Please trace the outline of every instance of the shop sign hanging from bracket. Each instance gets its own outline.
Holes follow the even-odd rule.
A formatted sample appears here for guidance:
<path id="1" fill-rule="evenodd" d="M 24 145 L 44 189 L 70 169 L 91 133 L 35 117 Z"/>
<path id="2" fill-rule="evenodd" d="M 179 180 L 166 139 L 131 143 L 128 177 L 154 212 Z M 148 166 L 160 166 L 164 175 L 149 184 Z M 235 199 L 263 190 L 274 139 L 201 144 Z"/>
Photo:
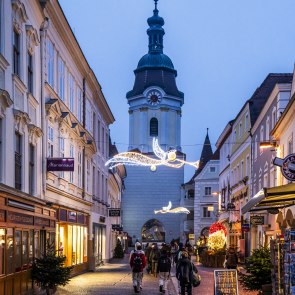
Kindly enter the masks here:
<path id="1" fill-rule="evenodd" d="M 274 158 L 273 163 L 275 165 L 281 167 L 281 171 L 284 177 L 290 181 L 295 181 L 295 154 L 293 153 L 294 154 L 290 154 L 283 159 L 276 157 Z"/>

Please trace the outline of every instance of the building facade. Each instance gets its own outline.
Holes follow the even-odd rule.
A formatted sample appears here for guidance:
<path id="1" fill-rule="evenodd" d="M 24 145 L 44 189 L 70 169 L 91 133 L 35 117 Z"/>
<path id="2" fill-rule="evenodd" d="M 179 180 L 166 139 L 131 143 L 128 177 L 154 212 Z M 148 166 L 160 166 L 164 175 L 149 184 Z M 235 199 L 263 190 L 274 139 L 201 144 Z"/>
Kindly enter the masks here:
<path id="1" fill-rule="evenodd" d="M 218 212 L 218 221 L 223 224 L 226 228 L 229 233 L 229 223 L 230 213 L 225 210 L 231 202 L 231 192 L 230 179 L 231 175 L 230 171 L 230 161 L 231 145 L 231 141 L 232 125 L 234 121 L 229 121 L 219 137 L 216 144 L 216 148 L 220 150 L 220 166 L 219 181 Z M 230 245 L 229 235 L 227 235 L 227 245 Z"/>
<path id="2" fill-rule="evenodd" d="M 158 15 L 157 3 L 152 15 L 148 20 L 149 52 L 141 58 L 135 71 L 135 82 L 132 90 L 127 93 L 127 99 L 129 106 L 129 150 L 135 150 L 149 156 L 154 157 L 152 144 L 153 138 L 157 138 L 162 149 L 166 151 L 174 148 L 177 152 L 177 157 L 185 158 L 181 151 L 181 107 L 184 101 L 183 93 L 179 91 L 176 85 L 176 77 L 177 73 L 170 58 L 163 53 L 164 19 Z M 158 210 L 167 205 L 171 201 L 173 207 L 178 206 L 180 202 L 181 188 L 183 181 L 184 173 L 183 168 L 177 169 L 160 166 L 154 172 L 145 167 L 127 166 L 127 175 L 124 194 L 122 201 L 123 213 L 123 227 L 133 239 L 133 243 L 136 239 L 144 241 L 164 241 L 169 242 L 174 238 L 178 238 L 180 234 L 179 221 L 181 217 L 177 214 L 162 214 L 155 215 L 154 210 Z"/>
<path id="3" fill-rule="evenodd" d="M 268 188 L 278 186 L 277 177 L 277 173 L 278 167 L 273 164 L 274 157 L 276 156 L 275 147 L 269 148 L 263 148 L 264 143 L 269 143 L 272 139 L 270 134 L 279 119 L 290 99 L 292 75 L 285 75 L 285 81 L 282 80 L 274 86 L 252 129 L 253 139 L 253 149 L 252 172 L 252 195 L 254 196 L 263 188 Z M 262 212 L 258 212 L 259 216 L 263 216 L 264 220 L 264 225 L 253 225 L 251 229 L 251 249 L 255 249 L 259 247 L 259 245 L 269 245 L 271 239 L 275 238 L 276 230 L 275 215 L 269 214 L 266 211 Z"/>
<path id="4" fill-rule="evenodd" d="M 195 184 L 194 221 L 194 233 L 196 238 L 202 237 L 208 237 L 209 229 L 212 224 L 217 220 L 218 204 L 219 175 L 219 150 L 217 150 L 212 156 L 210 160 L 206 163 L 202 170 L 194 179 Z"/>
<path id="5" fill-rule="evenodd" d="M 1 252 L 0 259 L 0 294 L 24 294 L 30 290 L 32 286 L 29 274 L 33 259 L 44 254 L 48 245 L 53 243 L 59 253 L 67 256 L 66 265 L 74 266 L 73 274 L 86 270 L 93 269 L 100 263 L 112 257 L 111 226 L 108 216 L 108 210 L 114 197 L 119 202 L 122 184 L 121 177 L 125 174 L 114 172 L 115 177 L 119 179 L 117 190 L 109 189 L 109 170 L 104 164 L 109 156 L 109 125 L 114 122 L 114 118 L 101 89 L 101 87 L 89 65 L 57 1 L 0 0 L 0 201 L 1 205 L 0 216 Z M 52 171 L 53 161 L 70 161 L 73 171 Z"/>

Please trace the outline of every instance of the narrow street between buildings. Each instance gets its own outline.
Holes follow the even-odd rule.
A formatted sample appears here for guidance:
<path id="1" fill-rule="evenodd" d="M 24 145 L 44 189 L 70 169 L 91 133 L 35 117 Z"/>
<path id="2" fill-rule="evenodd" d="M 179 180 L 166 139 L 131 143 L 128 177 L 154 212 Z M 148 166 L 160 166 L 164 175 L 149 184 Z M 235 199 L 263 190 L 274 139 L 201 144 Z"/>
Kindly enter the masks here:
<path id="1" fill-rule="evenodd" d="M 94 272 L 88 272 L 72 278 L 69 284 L 64 287 L 59 287 L 56 295 L 67 295 L 71 294 L 76 295 L 76 294 L 83 295 L 93 294 L 102 295 L 128 295 L 135 294 L 132 288 L 132 283 L 131 279 L 132 275 L 128 262 L 129 256 L 126 254 L 124 259 L 114 259 L 112 262 L 100 267 Z M 193 288 L 193 295 L 214 295 L 214 280 L 213 275 L 214 269 L 200 266 L 202 265 L 197 265 L 199 273 L 202 278 L 201 284 L 198 288 Z M 158 279 L 145 272 L 143 282 L 143 290 L 139 293 L 143 295 L 163 294 L 159 292 Z M 175 268 L 174 266 L 171 276 L 172 277 L 168 285 L 167 295 L 178 295 L 178 283 L 175 274 Z M 239 295 L 257 295 L 257 292 L 248 292 L 244 290 L 239 285 Z"/>

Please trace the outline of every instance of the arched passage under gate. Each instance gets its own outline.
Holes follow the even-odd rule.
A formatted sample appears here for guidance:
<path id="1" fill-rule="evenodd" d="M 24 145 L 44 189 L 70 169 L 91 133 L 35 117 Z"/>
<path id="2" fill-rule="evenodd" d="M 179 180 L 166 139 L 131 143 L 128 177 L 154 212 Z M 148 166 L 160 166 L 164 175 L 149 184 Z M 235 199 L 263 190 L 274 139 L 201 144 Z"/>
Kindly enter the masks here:
<path id="1" fill-rule="evenodd" d="M 150 219 L 143 225 L 141 233 L 143 243 L 144 242 L 165 242 L 165 230 L 163 224 L 163 223 L 156 219 Z"/>

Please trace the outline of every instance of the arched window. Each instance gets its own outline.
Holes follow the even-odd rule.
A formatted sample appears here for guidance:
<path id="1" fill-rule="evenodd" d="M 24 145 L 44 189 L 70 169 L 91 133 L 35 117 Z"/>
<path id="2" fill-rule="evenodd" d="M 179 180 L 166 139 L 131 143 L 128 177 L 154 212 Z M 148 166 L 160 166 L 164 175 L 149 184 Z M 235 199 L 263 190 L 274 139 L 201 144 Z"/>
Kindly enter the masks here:
<path id="1" fill-rule="evenodd" d="M 150 136 L 154 137 L 158 136 L 158 122 L 157 118 L 152 118 L 150 121 Z"/>

